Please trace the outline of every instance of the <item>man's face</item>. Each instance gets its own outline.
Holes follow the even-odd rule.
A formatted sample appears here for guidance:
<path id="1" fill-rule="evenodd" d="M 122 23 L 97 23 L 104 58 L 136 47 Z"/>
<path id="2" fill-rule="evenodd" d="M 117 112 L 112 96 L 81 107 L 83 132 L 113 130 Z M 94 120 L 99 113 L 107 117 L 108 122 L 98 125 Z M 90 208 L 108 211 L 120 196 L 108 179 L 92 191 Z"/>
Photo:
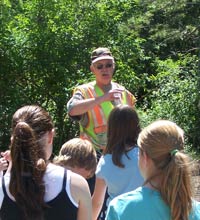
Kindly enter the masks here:
<path id="1" fill-rule="evenodd" d="M 99 86 L 109 85 L 112 79 L 113 74 L 115 66 L 115 63 L 114 65 L 113 60 L 105 59 L 106 60 L 102 60 L 98 61 L 91 65 L 91 70 L 95 76 L 96 77 L 96 81 Z"/>

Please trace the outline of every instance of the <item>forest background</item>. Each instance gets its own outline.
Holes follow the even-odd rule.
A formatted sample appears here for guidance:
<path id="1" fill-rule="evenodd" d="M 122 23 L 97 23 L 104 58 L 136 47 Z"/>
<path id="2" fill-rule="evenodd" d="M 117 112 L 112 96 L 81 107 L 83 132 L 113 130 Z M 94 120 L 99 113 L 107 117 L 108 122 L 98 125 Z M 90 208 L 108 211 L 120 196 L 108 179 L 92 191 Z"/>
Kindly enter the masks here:
<path id="1" fill-rule="evenodd" d="M 1 150 L 7 149 L 10 141 L 10 131 L 12 114 L 20 107 L 29 104 L 39 104 L 52 114 L 56 129 L 56 135 L 53 149 L 56 153 L 64 142 L 78 135 L 79 131 L 77 123 L 72 122 L 67 115 L 66 104 L 72 94 L 73 88 L 78 85 L 95 79 L 89 69 L 91 51 L 97 47 L 102 46 L 109 47 L 115 57 L 117 66 L 114 79 L 133 93 L 137 98 L 136 108 L 140 116 L 142 127 L 159 118 L 173 120 L 185 130 L 187 150 L 194 155 L 199 155 L 200 151 L 200 14 L 200 2 L 196 0 L 109 0 L 89 0 L 85 1 L 73 0 L 0 0 L 0 7 L 0 134 L 0 142 Z"/>

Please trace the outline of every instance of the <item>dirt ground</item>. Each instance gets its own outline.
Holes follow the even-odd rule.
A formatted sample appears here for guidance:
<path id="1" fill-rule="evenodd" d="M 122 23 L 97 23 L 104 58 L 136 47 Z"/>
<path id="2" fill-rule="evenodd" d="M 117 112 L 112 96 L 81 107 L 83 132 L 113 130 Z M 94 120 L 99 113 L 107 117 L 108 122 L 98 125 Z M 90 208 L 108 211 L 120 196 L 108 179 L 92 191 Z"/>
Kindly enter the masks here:
<path id="1" fill-rule="evenodd" d="M 193 177 L 194 192 L 195 193 L 194 196 L 196 200 L 200 201 L 200 161 L 196 164 L 198 164 L 197 167 L 196 171 Z"/>
<path id="2" fill-rule="evenodd" d="M 194 178 L 195 195 L 194 196 L 196 200 L 200 201 L 200 175 L 192 177 Z"/>

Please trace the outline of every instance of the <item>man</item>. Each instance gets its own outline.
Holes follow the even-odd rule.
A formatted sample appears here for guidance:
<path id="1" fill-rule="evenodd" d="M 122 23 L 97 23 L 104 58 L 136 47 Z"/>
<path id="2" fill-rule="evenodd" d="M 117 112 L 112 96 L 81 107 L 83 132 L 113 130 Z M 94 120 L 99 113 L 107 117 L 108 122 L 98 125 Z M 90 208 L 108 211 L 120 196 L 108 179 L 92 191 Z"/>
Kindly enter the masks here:
<path id="1" fill-rule="evenodd" d="M 75 120 L 79 120 L 80 130 L 80 137 L 91 141 L 97 152 L 102 152 L 106 145 L 107 120 L 110 112 L 116 105 L 121 104 L 126 104 L 134 107 L 135 102 L 136 100 L 134 96 L 122 86 L 112 81 L 113 74 L 115 69 L 115 61 L 113 56 L 108 48 L 101 47 L 94 50 L 91 55 L 91 64 L 90 68 L 91 72 L 95 75 L 96 81 L 81 85 L 76 88 L 75 89 L 72 97 L 67 104 L 68 113 L 71 118 Z"/>
<path id="2" fill-rule="evenodd" d="M 95 75 L 96 80 L 92 82 L 78 86 L 74 91 L 72 98 L 67 102 L 68 113 L 71 118 L 79 121 L 80 129 L 80 138 L 86 139 L 90 141 L 93 145 L 97 153 L 97 157 L 99 158 L 106 145 L 107 141 L 107 120 L 109 115 L 111 111 L 116 105 L 121 104 L 126 104 L 134 107 L 136 99 L 133 95 L 122 86 L 112 81 L 113 74 L 115 70 L 115 61 L 109 49 L 103 47 L 99 47 L 92 52 L 91 57 L 91 63 L 90 68 L 91 72 Z M 105 219 L 106 201 L 108 194 L 106 194 L 103 207 L 100 215 L 98 219 Z M 88 182 L 90 188 L 91 194 L 93 194 L 95 183 L 95 176 L 89 179 Z"/>

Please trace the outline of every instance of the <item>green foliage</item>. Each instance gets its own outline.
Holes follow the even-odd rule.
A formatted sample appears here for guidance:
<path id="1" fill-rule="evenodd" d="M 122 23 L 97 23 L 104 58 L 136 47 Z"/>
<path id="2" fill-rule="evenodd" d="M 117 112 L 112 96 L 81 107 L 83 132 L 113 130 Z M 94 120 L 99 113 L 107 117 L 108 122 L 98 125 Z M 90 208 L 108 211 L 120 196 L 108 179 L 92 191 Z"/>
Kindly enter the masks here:
<path id="1" fill-rule="evenodd" d="M 187 139 L 187 144 L 188 148 L 191 148 L 191 143 L 193 144 L 193 148 L 200 151 L 199 138 L 200 134 L 199 129 L 199 112 L 200 108 L 199 104 L 198 87 L 198 77 L 197 73 L 198 64 L 198 60 L 196 56 L 188 57 L 181 58 L 175 62 L 171 59 L 163 61 L 158 61 L 158 73 L 155 77 L 154 75 L 150 76 L 151 79 L 154 83 L 154 88 L 148 95 L 145 102 L 150 102 L 150 108 L 146 109 L 146 114 L 145 118 L 147 124 L 154 120 L 161 119 L 166 119 L 174 121 L 184 129 Z"/>
<path id="2" fill-rule="evenodd" d="M 71 97 L 73 88 L 77 85 L 95 79 L 90 72 L 90 51 L 99 46 L 105 46 L 110 47 L 116 60 L 117 69 L 113 78 L 137 96 L 137 105 L 144 125 L 159 117 L 165 117 L 174 120 L 186 129 L 188 144 L 195 149 L 199 149 L 199 109 L 198 105 L 200 98 L 199 90 L 200 82 L 198 72 L 200 67 L 197 58 L 199 51 L 199 22 L 200 14 L 198 1 L 179 0 L 171 2 L 166 0 L 158 1 L 142 0 L 89 0 L 85 1 L 73 0 L 21 0 L 17 1 L 3 0 L 0 4 L 1 15 L 0 22 L 0 147 L 6 149 L 9 144 L 10 134 L 10 123 L 12 115 L 20 106 L 28 104 L 40 104 L 51 113 L 57 129 L 55 141 L 55 153 L 64 141 L 78 135 L 78 128 L 77 123 L 72 122 L 67 115 L 66 108 L 66 103 Z"/>

